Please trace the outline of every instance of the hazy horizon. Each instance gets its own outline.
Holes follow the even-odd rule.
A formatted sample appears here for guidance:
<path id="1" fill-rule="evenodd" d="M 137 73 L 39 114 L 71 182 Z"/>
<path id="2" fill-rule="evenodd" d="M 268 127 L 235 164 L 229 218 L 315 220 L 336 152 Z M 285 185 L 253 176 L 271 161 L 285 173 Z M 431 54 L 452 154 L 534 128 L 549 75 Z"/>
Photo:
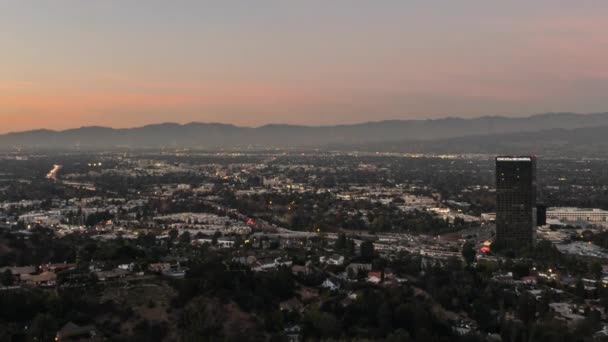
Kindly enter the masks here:
<path id="1" fill-rule="evenodd" d="M 217 122 L 252 127 L 268 124 L 331 125 L 373 121 L 486 116 L 526 116 L 534 113 L 561 112 L 590 113 L 608 111 L 608 63 L 604 57 L 608 51 L 608 3 L 597 1 L 573 2 L 537 1 L 533 3 L 472 1 L 435 4 L 422 1 L 348 1 L 266 2 L 254 5 L 238 2 L 183 1 L 178 3 L 157 1 L 120 1 L 88 2 L 66 0 L 37 2 L 7 1 L 0 4 L 0 41 L 4 52 L 0 58 L 0 133 L 46 128 L 58 130 L 87 126 L 134 127 L 163 122 Z"/>
<path id="2" fill-rule="evenodd" d="M 264 123 L 257 125 L 241 125 L 228 122 L 198 121 L 186 121 L 182 122 L 176 121 L 164 121 L 144 123 L 139 125 L 123 126 L 95 125 L 83 125 L 56 129 L 43 127 L 14 131 L 2 131 L 0 128 L 0 135 L 6 134 L 26 132 L 30 131 L 45 130 L 55 131 L 59 132 L 68 130 L 72 130 L 95 127 L 117 129 L 135 129 L 149 126 L 177 124 L 178 125 L 200 124 L 209 125 L 223 125 L 234 126 L 240 128 L 258 128 L 266 126 L 294 126 L 309 127 L 313 128 L 318 127 L 346 126 L 395 121 L 424 121 L 428 120 L 437 121 L 452 119 L 459 120 L 471 120 L 487 118 L 500 118 L 515 119 L 519 118 L 523 119 L 538 116 L 557 114 L 570 114 L 583 116 L 608 113 L 608 112 L 588 113 L 558 112 L 537 113 L 535 114 L 507 116 L 505 115 L 484 115 L 472 117 L 452 116 L 454 115 L 432 118 L 414 118 L 392 119 L 369 120 L 346 123 L 326 124 L 302 124 L 292 123 L 272 122 Z"/>

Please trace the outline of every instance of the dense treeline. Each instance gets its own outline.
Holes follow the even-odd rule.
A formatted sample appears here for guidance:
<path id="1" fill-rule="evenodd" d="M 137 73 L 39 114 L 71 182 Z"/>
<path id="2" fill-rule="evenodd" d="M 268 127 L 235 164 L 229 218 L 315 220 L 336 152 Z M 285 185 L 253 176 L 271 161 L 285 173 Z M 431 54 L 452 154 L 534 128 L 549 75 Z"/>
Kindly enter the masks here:
<path id="1" fill-rule="evenodd" d="M 467 226 L 461 219 L 451 223 L 430 212 L 418 210 L 409 211 L 405 212 L 397 208 L 396 204 L 386 205 L 364 201 L 342 201 L 337 199 L 330 193 L 322 193 L 318 194 L 308 193 L 278 194 L 279 193 L 256 194 L 238 199 L 229 193 L 224 196 L 227 205 L 234 207 L 241 212 L 273 222 L 295 230 L 308 231 L 312 230 L 333 231 L 341 229 L 374 232 L 398 231 L 403 232 L 431 234 L 453 231 Z"/>

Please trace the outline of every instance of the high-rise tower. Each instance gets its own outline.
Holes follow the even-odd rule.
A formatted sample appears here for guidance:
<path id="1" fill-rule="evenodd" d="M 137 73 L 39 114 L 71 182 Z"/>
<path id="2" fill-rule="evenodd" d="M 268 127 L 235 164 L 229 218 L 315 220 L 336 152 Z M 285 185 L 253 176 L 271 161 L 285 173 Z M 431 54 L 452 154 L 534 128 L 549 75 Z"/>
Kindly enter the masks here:
<path id="1" fill-rule="evenodd" d="M 501 247 L 514 250 L 533 245 L 536 222 L 536 158 L 531 156 L 498 156 L 496 160 L 496 200 L 497 204 L 496 217 L 496 240 Z"/>

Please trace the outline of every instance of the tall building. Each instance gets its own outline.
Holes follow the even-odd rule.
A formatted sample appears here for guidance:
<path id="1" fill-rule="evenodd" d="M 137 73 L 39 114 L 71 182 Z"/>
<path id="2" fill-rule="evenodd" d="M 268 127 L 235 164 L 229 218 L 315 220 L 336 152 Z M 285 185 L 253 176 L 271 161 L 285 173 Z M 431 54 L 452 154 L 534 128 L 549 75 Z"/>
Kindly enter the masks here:
<path id="1" fill-rule="evenodd" d="M 496 160 L 496 197 L 497 201 L 496 220 L 496 241 L 506 249 L 518 250 L 522 247 L 531 246 L 534 240 L 535 227 L 537 223 L 536 216 L 536 158 L 529 156 L 498 156 Z"/>
<path id="2" fill-rule="evenodd" d="M 537 226 L 545 226 L 547 223 L 547 206 L 543 204 L 538 204 L 536 213 L 537 217 Z"/>

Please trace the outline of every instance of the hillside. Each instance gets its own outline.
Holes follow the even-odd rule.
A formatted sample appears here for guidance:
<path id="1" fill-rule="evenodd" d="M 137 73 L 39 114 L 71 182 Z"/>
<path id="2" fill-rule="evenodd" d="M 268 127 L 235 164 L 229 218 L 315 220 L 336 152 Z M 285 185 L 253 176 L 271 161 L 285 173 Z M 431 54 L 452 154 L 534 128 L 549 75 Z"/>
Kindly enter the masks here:
<path id="1" fill-rule="evenodd" d="M 117 129 L 105 127 L 85 127 L 61 131 L 39 130 L 5 134 L 0 136 L 0 149 L 8 150 L 16 148 L 58 149 L 151 148 L 178 147 L 202 149 L 241 148 L 251 147 L 262 148 L 290 148 L 344 146 L 367 144 L 371 146 L 397 148 L 395 142 L 408 141 L 407 148 L 426 149 L 445 149 L 466 147 L 475 151 L 478 136 L 489 136 L 498 139 L 509 139 L 507 134 L 523 134 L 528 141 L 534 141 L 534 135 L 524 135 L 531 132 L 543 132 L 543 137 L 550 137 L 553 142 L 568 130 L 574 129 L 569 135 L 576 134 L 576 129 L 608 126 L 608 113 L 587 114 L 557 113 L 550 113 L 524 117 L 511 118 L 503 117 L 484 117 L 471 119 L 451 118 L 424 120 L 381 121 L 347 125 L 325 126 L 269 125 L 254 128 L 212 123 L 193 123 L 185 124 L 165 123 L 125 129 Z M 457 143 L 457 145 L 440 147 L 449 143 Z M 575 136 L 569 136 L 569 140 L 576 141 Z M 489 149 L 491 144 L 482 148 Z"/>

